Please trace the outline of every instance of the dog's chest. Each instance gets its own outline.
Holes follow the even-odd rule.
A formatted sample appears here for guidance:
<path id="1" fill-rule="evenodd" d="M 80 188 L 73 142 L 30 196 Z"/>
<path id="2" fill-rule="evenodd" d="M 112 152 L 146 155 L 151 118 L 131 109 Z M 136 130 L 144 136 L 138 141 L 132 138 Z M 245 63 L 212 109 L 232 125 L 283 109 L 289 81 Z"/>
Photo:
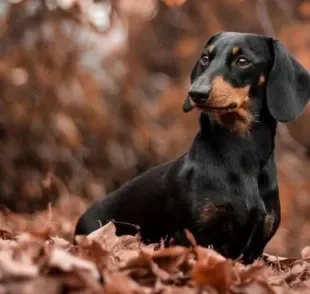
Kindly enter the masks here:
<path id="1" fill-rule="evenodd" d="M 241 175 L 231 170 L 210 169 L 203 171 L 196 169 L 191 180 L 191 190 L 189 194 L 191 199 L 193 216 L 195 222 L 200 224 L 217 222 L 228 223 L 235 222 L 242 226 L 248 222 L 248 217 L 253 209 L 258 209 L 265 210 L 264 203 L 258 184 L 258 177 L 250 175 Z"/>

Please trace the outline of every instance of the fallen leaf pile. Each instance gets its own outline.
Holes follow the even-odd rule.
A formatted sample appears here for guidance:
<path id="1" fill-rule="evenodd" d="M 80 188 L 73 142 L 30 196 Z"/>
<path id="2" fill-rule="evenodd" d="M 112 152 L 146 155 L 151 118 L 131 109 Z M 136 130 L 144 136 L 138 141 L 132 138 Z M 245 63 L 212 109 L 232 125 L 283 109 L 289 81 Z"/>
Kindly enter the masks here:
<path id="1" fill-rule="evenodd" d="M 267 254 L 260 260 L 249 266 L 245 266 L 236 261 L 229 260 L 220 255 L 210 248 L 205 248 L 195 244 L 194 238 L 187 233 L 192 244 L 190 248 L 175 246 L 164 248 L 163 244 L 152 244 L 146 245 L 141 243 L 138 236 L 116 236 L 116 230 L 113 223 L 109 223 L 87 236 L 77 236 L 75 244 L 56 236 L 49 236 L 48 230 L 44 230 L 30 233 L 16 233 L 6 230 L 0 230 L 0 293 L 7 293 L 119 293 L 263 293 L 308 293 L 310 286 L 310 278 L 309 271 L 310 265 L 309 248 L 305 248 L 302 253 L 304 259 L 298 260 L 272 256 Z"/>

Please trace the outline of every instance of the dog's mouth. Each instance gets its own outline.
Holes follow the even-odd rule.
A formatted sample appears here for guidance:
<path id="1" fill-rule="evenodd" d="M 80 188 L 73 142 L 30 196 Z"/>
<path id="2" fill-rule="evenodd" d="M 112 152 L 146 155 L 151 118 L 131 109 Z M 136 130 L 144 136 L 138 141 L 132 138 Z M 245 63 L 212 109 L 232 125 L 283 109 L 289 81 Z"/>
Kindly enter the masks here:
<path id="1" fill-rule="evenodd" d="M 189 97 L 190 101 L 191 99 L 191 104 L 193 107 L 205 112 L 214 112 L 225 113 L 235 111 L 238 107 L 237 103 L 230 103 L 230 104 L 226 106 L 213 105 L 206 103 L 208 102 L 201 103 L 197 103 L 193 102 L 191 98 Z"/>
<path id="2" fill-rule="evenodd" d="M 251 124 L 254 120 L 253 116 L 249 110 L 249 102 L 245 98 L 243 103 L 231 102 L 226 106 L 218 105 L 214 105 L 214 103 L 209 103 L 213 100 L 206 101 L 202 103 L 195 103 L 188 95 L 183 104 L 183 111 L 188 112 L 196 108 L 198 110 L 204 113 L 212 115 L 219 123 L 219 124 L 224 126 L 233 131 L 238 133 L 242 135 L 248 132 Z"/>
<path id="3" fill-rule="evenodd" d="M 202 104 L 198 104 L 194 105 L 197 106 L 195 107 L 203 111 L 210 112 L 222 112 L 226 113 L 227 112 L 231 112 L 237 109 L 238 107 L 239 106 L 235 103 L 232 103 L 227 106 L 214 106 Z"/>
<path id="4" fill-rule="evenodd" d="M 236 111 L 239 107 L 238 103 L 232 102 L 227 105 L 221 106 L 223 105 L 215 105 L 211 103 L 208 101 L 200 103 L 195 102 L 190 98 L 192 97 L 188 96 L 183 105 L 183 109 L 185 112 L 189 112 L 195 108 L 201 111 L 211 113 L 230 113 Z"/>

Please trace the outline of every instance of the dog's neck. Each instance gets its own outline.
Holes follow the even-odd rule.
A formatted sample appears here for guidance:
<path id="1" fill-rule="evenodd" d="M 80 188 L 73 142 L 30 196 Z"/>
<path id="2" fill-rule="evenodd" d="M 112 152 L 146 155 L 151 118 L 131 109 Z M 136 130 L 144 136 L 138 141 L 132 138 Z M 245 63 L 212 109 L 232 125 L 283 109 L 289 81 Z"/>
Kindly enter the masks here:
<path id="1" fill-rule="evenodd" d="M 200 121 L 200 131 L 197 135 L 190 151 L 190 157 L 201 162 L 205 161 L 205 150 L 208 149 L 216 156 L 224 160 L 226 164 L 231 165 L 238 160 L 246 161 L 250 168 L 257 170 L 263 167 L 273 154 L 274 150 L 274 141 L 276 129 L 276 122 L 270 115 L 268 111 L 262 111 L 258 122 L 253 122 L 249 131 L 247 134 L 241 135 L 232 131 L 218 123 L 219 122 L 210 115 L 201 112 Z"/>

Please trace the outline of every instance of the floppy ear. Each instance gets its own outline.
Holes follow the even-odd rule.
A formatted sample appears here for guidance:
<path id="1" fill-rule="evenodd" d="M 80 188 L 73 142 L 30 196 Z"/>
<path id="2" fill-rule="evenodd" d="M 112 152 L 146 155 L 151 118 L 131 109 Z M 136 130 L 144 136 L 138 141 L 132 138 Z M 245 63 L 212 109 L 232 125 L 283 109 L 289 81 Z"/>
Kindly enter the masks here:
<path id="1" fill-rule="evenodd" d="M 268 82 L 266 86 L 267 105 L 273 118 L 281 122 L 288 122 L 296 119 L 301 115 L 309 100 L 310 96 L 310 76 L 306 69 L 289 53 L 279 41 L 271 39 L 274 56 L 274 63 L 269 73 Z"/>
<path id="2" fill-rule="evenodd" d="M 184 112 L 188 112 L 192 110 L 195 106 L 193 102 L 191 100 L 189 96 L 188 95 L 183 103 L 183 110 Z M 199 68 L 199 60 L 198 60 L 195 65 L 191 72 L 190 78 L 191 82 L 191 84 L 193 83 L 196 77 L 200 75 Z M 219 32 L 215 34 L 214 34 L 206 43 L 204 47 L 206 47 L 213 41 L 220 36 L 224 32 Z"/>

